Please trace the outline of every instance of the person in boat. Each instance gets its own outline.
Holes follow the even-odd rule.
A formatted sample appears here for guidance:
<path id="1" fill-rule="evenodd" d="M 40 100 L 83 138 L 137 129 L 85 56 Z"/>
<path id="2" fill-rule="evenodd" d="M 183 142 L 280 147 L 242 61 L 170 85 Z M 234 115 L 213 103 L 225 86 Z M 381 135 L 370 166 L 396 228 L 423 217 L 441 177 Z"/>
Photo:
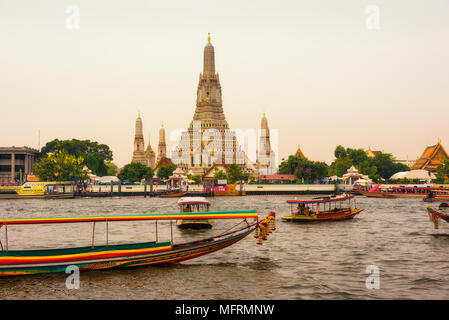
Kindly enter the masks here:
<path id="1" fill-rule="evenodd" d="M 311 215 L 310 214 L 310 210 L 311 211 L 309 207 L 305 207 L 304 205 L 303 210 L 303 214 L 307 216 Z"/>
<path id="2" fill-rule="evenodd" d="M 296 214 L 302 215 L 304 212 L 304 205 L 302 203 L 298 203 L 297 210 Z"/>

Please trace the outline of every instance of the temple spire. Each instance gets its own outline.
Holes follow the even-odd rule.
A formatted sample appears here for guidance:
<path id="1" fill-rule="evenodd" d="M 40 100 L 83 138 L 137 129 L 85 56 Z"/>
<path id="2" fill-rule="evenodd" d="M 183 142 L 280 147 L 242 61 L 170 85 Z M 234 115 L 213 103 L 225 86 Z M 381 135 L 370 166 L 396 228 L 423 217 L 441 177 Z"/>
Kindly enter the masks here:
<path id="1" fill-rule="evenodd" d="M 133 153 L 132 162 L 138 162 L 146 165 L 146 161 L 144 151 L 144 146 L 143 127 L 142 120 L 139 111 L 138 118 L 136 119 L 135 130 L 134 149 Z"/>
<path id="2" fill-rule="evenodd" d="M 159 138 L 158 149 L 157 162 L 161 159 L 166 157 L 166 149 L 165 134 L 165 130 L 162 122 L 159 132 Z"/>
<path id="3" fill-rule="evenodd" d="M 204 50 L 204 57 L 203 74 L 206 76 L 211 76 L 215 75 L 215 59 L 214 48 L 212 44 L 211 45 L 210 32 L 208 35 L 208 42 L 205 47 Z"/>

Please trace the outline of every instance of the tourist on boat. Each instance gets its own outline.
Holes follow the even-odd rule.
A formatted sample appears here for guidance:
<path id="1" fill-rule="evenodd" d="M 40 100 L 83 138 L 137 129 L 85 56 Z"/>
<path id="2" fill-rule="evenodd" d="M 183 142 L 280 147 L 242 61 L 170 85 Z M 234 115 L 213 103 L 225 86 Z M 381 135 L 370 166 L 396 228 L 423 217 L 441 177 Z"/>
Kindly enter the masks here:
<path id="1" fill-rule="evenodd" d="M 298 212 L 300 215 L 304 215 L 305 213 L 306 208 L 304 203 L 299 203 L 298 206 Z"/>
<path id="2" fill-rule="evenodd" d="M 309 207 L 305 207 L 303 213 L 304 214 L 307 216 L 311 215 L 310 214 L 310 210 L 311 211 Z"/>

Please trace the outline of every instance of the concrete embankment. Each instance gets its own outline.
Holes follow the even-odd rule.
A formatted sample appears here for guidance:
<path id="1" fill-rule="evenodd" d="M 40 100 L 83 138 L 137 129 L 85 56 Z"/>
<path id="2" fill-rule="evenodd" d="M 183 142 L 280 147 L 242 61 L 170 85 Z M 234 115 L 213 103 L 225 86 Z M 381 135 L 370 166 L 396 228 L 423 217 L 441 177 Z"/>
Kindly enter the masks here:
<path id="1" fill-rule="evenodd" d="M 330 194 L 335 193 L 336 189 L 340 192 L 347 192 L 352 190 L 352 186 L 348 185 L 304 184 L 249 184 L 247 185 L 242 185 L 242 191 L 248 195 L 271 195 L 294 194 Z M 100 197 L 123 196 L 149 196 L 147 197 L 157 196 L 169 192 L 165 185 L 161 186 L 154 186 L 151 188 L 148 184 L 146 187 L 143 185 L 120 185 L 97 185 L 92 187 L 92 190 L 81 196 Z M 202 196 L 210 196 L 210 194 L 203 192 L 203 187 L 200 185 L 189 185 L 189 195 Z M 235 189 L 240 192 L 240 187 L 238 184 Z"/>

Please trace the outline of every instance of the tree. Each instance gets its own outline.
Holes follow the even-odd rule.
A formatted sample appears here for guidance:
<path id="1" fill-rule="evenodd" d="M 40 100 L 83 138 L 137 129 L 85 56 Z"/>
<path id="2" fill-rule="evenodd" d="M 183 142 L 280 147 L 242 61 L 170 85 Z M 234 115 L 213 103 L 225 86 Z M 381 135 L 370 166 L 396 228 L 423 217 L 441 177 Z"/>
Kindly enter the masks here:
<path id="1" fill-rule="evenodd" d="M 154 173 L 152 169 L 140 163 L 135 162 L 131 162 L 123 167 L 123 168 L 118 176 L 119 179 L 123 181 L 127 180 L 133 182 L 140 181 L 143 179 L 150 179 L 153 177 Z"/>
<path id="2" fill-rule="evenodd" d="M 244 173 L 241 166 L 237 164 L 229 164 L 227 167 L 226 172 L 219 170 L 216 166 L 214 169 L 214 178 L 218 180 L 227 180 L 227 184 L 232 184 L 236 183 L 240 181 L 247 181 L 250 179 L 251 175 L 248 173 Z"/>
<path id="3" fill-rule="evenodd" d="M 79 181 L 84 181 L 87 177 L 87 171 L 83 169 L 84 167 L 83 158 L 68 154 L 63 151 L 59 151 L 53 155 L 52 153 L 40 159 L 34 166 L 34 171 L 41 181 L 72 181 L 76 179 Z"/>
<path id="4" fill-rule="evenodd" d="M 283 161 L 279 166 L 278 170 L 280 174 L 295 174 L 295 171 L 298 166 L 300 162 L 300 158 L 293 155 L 290 155 L 287 160 Z"/>
<path id="5" fill-rule="evenodd" d="M 248 181 L 251 174 L 247 173 L 243 173 L 242 171 L 242 167 L 237 164 L 233 163 L 229 165 L 227 169 L 227 178 L 229 184 L 233 184 L 240 181 Z"/>
<path id="6" fill-rule="evenodd" d="M 47 143 L 40 151 L 39 158 L 45 157 L 50 153 L 56 153 L 59 151 L 64 151 L 67 153 L 76 157 L 82 157 L 84 160 L 84 164 L 96 175 L 102 176 L 107 174 L 107 167 L 105 163 L 107 161 L 112 161 L 113 156 L 112 152 L 108 146 L 94 141 L 73 139 L 69 140 L 61 140 L 55 139 Z"/>
<path id="7" fill-rule="evenodd" d="M 335 158 L 337 159 L 341 159 L 346 157 L 347 153 L 346 154 L 346 150 L 343 146 L 339 145 L 340 146 L 337 146 L 334 152 Z"/>
<path id="8" fill-rule="evenodd" d="M 279 170 L 278 170 L 280 174 L 294 174 L 301 180 L 308 183 L 313 183 L 317 180 L 324 178 L 328 175 L 328 165 L 323 162 L 317 162 L 306 159 L 302 159 L 298 157 L 290 155 L 287 160 L 282 162 L 279 166 Z"/>
<path id="9" fill-rule="evenodd" d="M 194 184 L 198 184 L 197 185 L 201 184 L 202 180 L 202 179 L 200 175 L 187 175 L 187 178 L 194 181 Z"/>
<path id="10" fill-rule="evenodd" d="M 347 155 L 343 158 L 337 158 L 329 167 L 328 174 L 331 176 L 335 175 L 341 177 L 350 168 L 352 164 L 352 159 L 348 156 L 350 155 Z"/>
<path id="11" fill-rule="evenodd" d="M 112 162 L 105 162 L 106 168 L 107 166 L 107 171 L 106 175 L 109 176 L 116 176 L 117 174 L 117 166 Z"/>
<path id="12" fill-rule="evenodd" d="M 437 176 L 436 183 L 449 183 L 449 160 L 445 160 L 442 165 L 440 165 L 437 167 L 436 178 Z"/>
<path id="13" fill-rule="evenodd" d="M 393 174 L 400 171 L 398 166 L 393 162 L 393 158 L 391 154 L 383 153 L 381 153 L 376 155 L 373 159 L 373 164 L 377 169 L 378 174 L 383 178 L 385 179 L 389 179 Z"/>
<path id="14" fill-rule="evenodd" d="M 214 178 L 217 180 L 227 180 L 228 178 L 226 172 L 223 171 L 218 169 L 217 167 L 214 167 Z"/>
<path id="15" fill-rule="evenodd" d="M 368 157 L 363 149 L 357 149 L 345 148 L 340 145 L 335 148 L 334 154 L 336 158 L 333 163 L 329 167 L 329 175 L 333 175 L 342 176 L 353 164 L 363 175 L 368 175 L 371 180 L 378 181 L 389 178 L 396 172 L 411 170 L 407 165 L 393 162 L 393 156 L 388 153 L 379 153 L 373 158 Z"/>
<path id="16" fill-rule="evenodd" d="M 157 172 L 157 177 L 160 179 L 169 179 L 169 178 L 173 173 L 176 168 L 176 165 L 172 164 L 167 164 L 169 165 L 164 165 L 159 168 Z"/>

